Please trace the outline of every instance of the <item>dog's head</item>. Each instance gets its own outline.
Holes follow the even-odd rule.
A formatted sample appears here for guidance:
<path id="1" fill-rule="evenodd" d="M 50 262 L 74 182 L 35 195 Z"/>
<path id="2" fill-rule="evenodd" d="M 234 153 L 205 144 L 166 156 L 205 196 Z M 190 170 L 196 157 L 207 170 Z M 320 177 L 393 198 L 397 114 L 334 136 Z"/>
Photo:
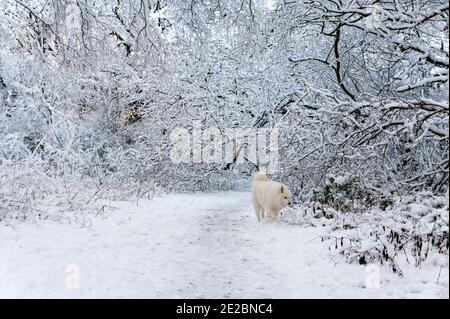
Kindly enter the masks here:
<path id="1" fill-rule="evenodd" d="M 279 202 L 282 207 L 285 207 L 289 205 L 292 205 L 292 193 L 290 189 L 287 186 L 283 185 L 279 187 Z"/>

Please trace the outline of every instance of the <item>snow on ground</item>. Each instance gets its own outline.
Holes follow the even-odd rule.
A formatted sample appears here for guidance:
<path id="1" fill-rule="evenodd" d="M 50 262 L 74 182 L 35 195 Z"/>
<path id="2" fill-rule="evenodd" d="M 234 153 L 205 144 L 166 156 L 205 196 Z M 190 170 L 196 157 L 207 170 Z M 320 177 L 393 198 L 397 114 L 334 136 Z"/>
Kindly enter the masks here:
<path id="1" fill-rule="evenodd" d="M 36 224 L 20 224 L 13 227 L 0 226 L 0 298 L 131 298 L 448 298 L 449 269 L 440 269 L 432 258 L 419 269 L 412 267 L 404 268 L 405 278 L 401 279 L 384 267 L 380 271 L 381 288 L 371 288 L 365 284 L 369 276 L 364 266 L 347 264 L 335 258 L 319 238 L 322 228 L 293 226 L 285 223 L 271 224 L 258 224 L 250 205 L 248 193 L 229 193 L 168 195 L 151 200 L 140 201 L 138 206 L 122 202 L 111 203 L 117 208 L 107 219 L 96 219 L 90 227 L 82 228 L 72 225 L 43 222 Z M 75 265 L 79 271 L 79 289 L 65 286 L 76 273 L 67 265 Z"/>

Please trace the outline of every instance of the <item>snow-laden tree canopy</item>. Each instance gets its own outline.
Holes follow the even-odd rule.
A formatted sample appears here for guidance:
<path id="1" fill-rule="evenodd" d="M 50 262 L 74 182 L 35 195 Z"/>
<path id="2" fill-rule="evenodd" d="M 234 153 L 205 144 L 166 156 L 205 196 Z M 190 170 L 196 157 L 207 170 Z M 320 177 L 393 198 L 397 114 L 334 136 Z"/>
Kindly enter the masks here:
<path id="1" fill-rule="evenodd" d="M 91 182 L 105 191 L 127 183 L 133 183 L 132 191 L 145 193 L 156 187 L 183 190 L 230 188 L 236 177 L 251 174 L 255 165 L 241 165 L 234 161 L 227 163 L 193 163 L 177 164 L 170 160 L 170 133 L 177 128 L 192 129 L 192 121 L 200 121 L 203 127 L 232 128 L 278 128 L 280 163 L 276 175 L 292 185 L 297 195 L 318 197 L 324 186 L 337 180 L 347 185 L 370 205 L 376 203 L 378 197 L 428 190 L 441 194 L 448 190 L 448 130 L 449 8 L 447 0 L 365 0 L 295 1 L 273 0 L 113 0 L 5 0 L 0 3 L 0 177 L 8 191 L 21 180 L 24 186 L 38 188 L 52 180 Z M 37 175 L 40 182 L 26 183 L 27 178 Z M 212 176 L 225 182 L 211 183 Z M 369 199 L 360 194 L 372 193 Z"/>

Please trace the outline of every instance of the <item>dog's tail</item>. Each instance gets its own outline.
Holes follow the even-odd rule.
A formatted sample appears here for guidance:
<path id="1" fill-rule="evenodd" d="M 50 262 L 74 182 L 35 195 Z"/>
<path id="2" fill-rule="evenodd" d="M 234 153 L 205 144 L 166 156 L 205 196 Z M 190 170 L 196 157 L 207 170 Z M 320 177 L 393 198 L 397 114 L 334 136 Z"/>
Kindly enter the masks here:
<path id="1" fill-rule="evenodd" d="M 268 179 L 266 175 L 262 173 L 257 172 L 254 176 L 253 182 L 254 180 L 254 182 L 259 181 L 268 181 Z"/>

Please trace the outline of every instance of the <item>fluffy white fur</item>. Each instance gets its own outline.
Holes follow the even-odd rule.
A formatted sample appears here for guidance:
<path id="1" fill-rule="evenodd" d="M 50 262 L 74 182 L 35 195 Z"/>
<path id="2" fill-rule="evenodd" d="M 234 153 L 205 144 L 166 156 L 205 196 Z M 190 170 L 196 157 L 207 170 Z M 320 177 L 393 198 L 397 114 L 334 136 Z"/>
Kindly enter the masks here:
<path id="1" fill-rule="evenodd" d="M 292 194 L 288 186 L 278 182 L 268 180 L 267 176 L 258 172 L 254 177 L 252 189 L 252 202 L 258 221 L 259 221 L 266 216 L 272 218 L 273 220 L 277 219 L 280 210 L 288 205 L 291 205 L 292 201 Z"/>

